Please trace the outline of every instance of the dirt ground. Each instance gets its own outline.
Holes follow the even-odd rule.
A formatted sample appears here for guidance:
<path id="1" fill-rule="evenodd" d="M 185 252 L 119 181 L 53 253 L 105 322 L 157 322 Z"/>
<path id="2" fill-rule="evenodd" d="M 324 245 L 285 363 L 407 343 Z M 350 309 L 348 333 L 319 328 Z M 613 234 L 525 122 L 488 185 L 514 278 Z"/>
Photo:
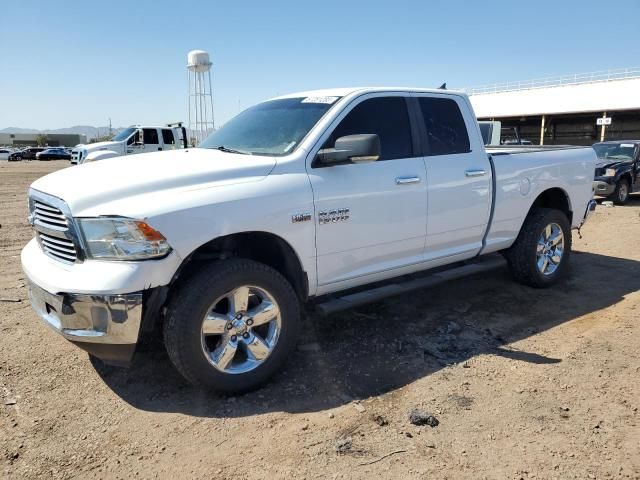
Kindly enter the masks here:
<path id="1" fill-rule="evenodd" d="M 227 398 L 205 393 L 184 383 L 160 348 L 141 352 L 129 371 L 93 365 L 85 353 L 48 330 L 31 310 L 19 261 L 20 250 L 32 235 L 27 223 L 27 186 L 42 174 L 68 166 L 67 162 L 0 163 L 0 479 L 70 478 L 306 478 L 576 479 L 640 478 L 640 197 L 636 197 L 625 207 L 599 208 L 582 232 L 582 240 L 575 235 L 571 277 L 555 289 L 536 290 L 513 283 L 505 268 L 325 318 L 309 315 L 302 340 L 283 372 L 262 390 L 244 396 Z M 436 427 L 410 425 L 409 412 L 421 407 L 440 421 Z"/>

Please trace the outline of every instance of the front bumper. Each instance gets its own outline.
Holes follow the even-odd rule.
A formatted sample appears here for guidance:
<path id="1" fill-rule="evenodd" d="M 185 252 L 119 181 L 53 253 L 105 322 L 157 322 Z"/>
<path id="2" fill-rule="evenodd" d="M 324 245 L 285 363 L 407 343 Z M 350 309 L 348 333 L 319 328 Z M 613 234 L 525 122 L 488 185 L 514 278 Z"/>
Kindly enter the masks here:
<path id="1" fill-rule="evenodd" d="M 143 298 L 142 292 L 124 294 L 102 295 L 70 294 L 53 294 L 30 282 L 29 287 L 29 295 L 33 308 L 47 325 L 68 340 L 107 363 L 124 366 L 129 364 L 133 356 L 138 339 L 142 320 Z"/>
<path id="2" fill-rule="evenodd" d="M 122 262 L 88 261 L 72 264 L 63 263 L 46 255 L 33 238 L 24 248 L 21 255 L 22 267 L 30 286 L 30 295 L 33 308 L 48 326 L 68 340 L 109 364 L 125 366 L 131 362 L 141 331 L 141 324 L 153 326 L 159 306 L 152 301 L 169 283 L 180 262 L 180 258 L 173 252 L 163 259 L 140 262 Z"/>
<path id="3" fill-rule="evenodd" d="M 615 190 L 615 183 L 609 183 L 604 180 L 595 180 L 593 183 L 593 190 L 595 195 L 602 196 L 608 196 L 612 194 Z"/>

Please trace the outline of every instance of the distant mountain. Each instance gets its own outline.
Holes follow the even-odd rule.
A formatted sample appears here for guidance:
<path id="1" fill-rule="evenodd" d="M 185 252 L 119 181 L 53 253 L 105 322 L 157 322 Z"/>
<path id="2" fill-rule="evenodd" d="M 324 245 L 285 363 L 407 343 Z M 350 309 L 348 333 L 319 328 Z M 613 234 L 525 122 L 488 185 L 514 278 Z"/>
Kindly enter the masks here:
<path id="1" fill-rule="evenodd" d="M 4 129 L 0 130 L 0 133 L 6 133 L 10 134 L 21 133 L 40 133 L 40 131 L 35 129 L 31 129 L 15 127 L 9 127 Z"/>
<path id="2" fill-rule="evenodd" d="M 43 130 L 15 127 L 10 127 L 0 130 L 0 133 L 18 134 L 22 133 L 37 134 L 41 133 L 48 134 L 46 133 L 59 134 L 79 134 L 86 135 L 88 139 L 94 138 L 98 136 L 103 136 L 108 134 L 109 130 L 108 126 L 99 127 L 80 125 L 64 128 Z M 115 134 L 123 130 L 123 127 L 119 127 L 115 128 L 112 128 L 112 133 Z"/>

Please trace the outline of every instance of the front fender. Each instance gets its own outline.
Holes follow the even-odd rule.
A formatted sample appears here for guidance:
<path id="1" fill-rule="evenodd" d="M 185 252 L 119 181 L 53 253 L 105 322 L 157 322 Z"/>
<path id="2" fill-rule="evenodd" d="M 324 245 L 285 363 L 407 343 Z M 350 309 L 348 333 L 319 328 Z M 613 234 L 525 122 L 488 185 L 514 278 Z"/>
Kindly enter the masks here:
<path id="1" fill-rule="evenodd" d="M 615 183 L 619 182 L 623 178 L 627 179 L 631 184 L 632 182 L 632 168 L 630 165 L 629 167 L 625 167 L 620 169 L 616 171 L 615 182 Z"/>

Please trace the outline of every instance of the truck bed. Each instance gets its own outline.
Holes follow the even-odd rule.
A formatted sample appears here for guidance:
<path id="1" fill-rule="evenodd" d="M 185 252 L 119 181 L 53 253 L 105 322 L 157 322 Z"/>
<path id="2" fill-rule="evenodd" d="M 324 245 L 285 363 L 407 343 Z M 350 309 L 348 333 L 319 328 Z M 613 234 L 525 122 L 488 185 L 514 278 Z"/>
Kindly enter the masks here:
<path id="1" fill-rule="evenodd" d="M 540 193 L 552 188 L 562 191 L 566 196 L 569 210 L 573 212 L 571 220 L 573 229 L 578 227 L 584 215 L 584 209 L 592 195 L 593 172 L 596 159 L 595 152 L 591 147 L 559 146 L 517 146 L 488 147 L 487 152 L 490 156 L 493 172 L 494 190 L 493 213 L 486 239 L 485 253 L 507 248 L 513 243 L 514 232 L 519 232 L 533 201 L 537 198 Z"/>
<path id="2" fill-rule="evenodd" d="M 564 145 L 502 145 L 498 146 L 487 146 L 486 149 L 487 153 L 494 155 L 501 155 L 527 153 L 542 152 L 576 149 L 589 148 L 591 147 Z"/>

